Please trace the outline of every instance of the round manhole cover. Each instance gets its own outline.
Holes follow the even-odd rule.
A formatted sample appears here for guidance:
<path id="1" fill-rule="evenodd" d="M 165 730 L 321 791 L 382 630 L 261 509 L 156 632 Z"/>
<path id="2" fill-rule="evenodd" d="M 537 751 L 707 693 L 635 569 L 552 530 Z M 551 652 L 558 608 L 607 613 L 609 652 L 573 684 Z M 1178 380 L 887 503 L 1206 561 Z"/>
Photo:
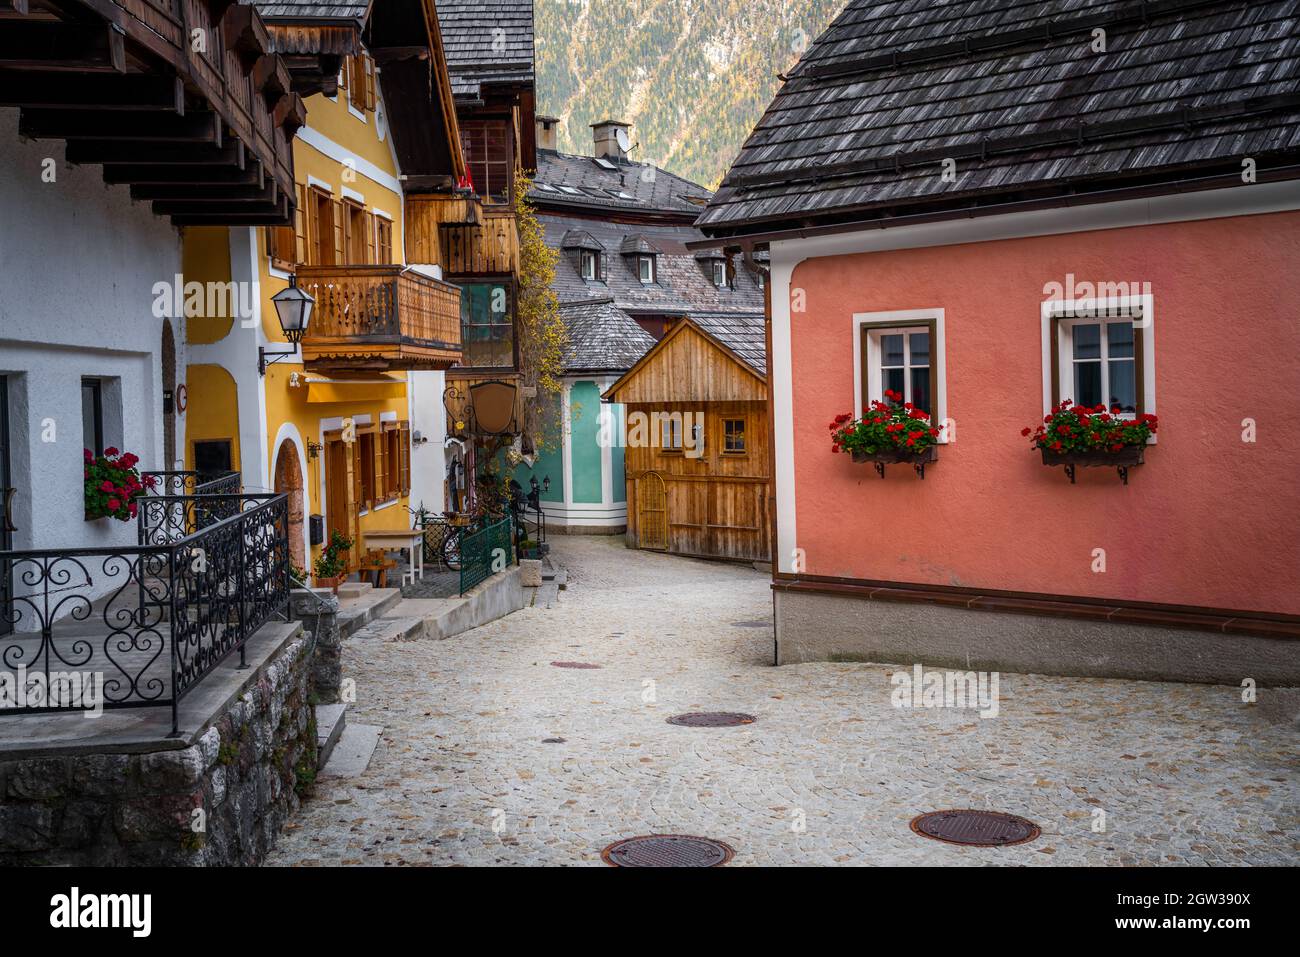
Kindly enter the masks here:
<path id="1" fill-rule="evenodd" d="M 552 661 L 551 665 L 558 668 L 577 669 L 599 669 L 601 666 L 597 664 L 583 662 L 565 661 Z"/>
<path id="2" fill-rule="evenodd" d="M 734 851 L 729 845 L 712 839 L 686 835 L 648 835 L 634 837 L 615 842 L 602 851 L 601 857 L 609 865 L 619 867 L 712 867 L 724 865 L 732 859 Z"/>
<path id="3" fill-rule="evenodd" d="M 752 724 L 757 719 L 753 715 L 741 713 L 717 712 L 698 712 L 676 715 L 667 719 L 667 723 L 675 725 L 690 727 L 728 727 Z"/>
<path id="4" fill-rule="evenodd" d="M 1032 841 L 1040 835 L 1040 828 L 1029 820 L 1003 812 L 963 809 L 932 812 L 920 815 L 911 821 L 911 829 L 922 836 L 954 844 L 983 847 L 1016 845 Z"/>

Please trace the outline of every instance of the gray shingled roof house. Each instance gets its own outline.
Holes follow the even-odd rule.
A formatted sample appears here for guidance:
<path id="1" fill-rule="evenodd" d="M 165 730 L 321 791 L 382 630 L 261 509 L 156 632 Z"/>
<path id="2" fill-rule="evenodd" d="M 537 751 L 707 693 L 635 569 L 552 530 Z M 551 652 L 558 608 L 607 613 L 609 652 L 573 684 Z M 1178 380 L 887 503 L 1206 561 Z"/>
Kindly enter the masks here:
<path id="1" fill-rule="evenodd" d="M 554 284 L 570 333 L 569 369 L 576 371 L 626 372 L 676 318 L 691 316 L 703 327 L 714 322 L 724 331 L 757 325 L 760 369 L 761 365 L 763 298 L 760 276 L 735 256 L 693 253 L 686 245 L 703 237 L 691 224 L 711 195 L 703 187 L 656 167 L 633 162 L 615 146 L 595 157 L 559 153 L 543 132 L 539 134 L 538 167 L 529 198 L 538 210 L 548 245 L 560 252 Z M 653 258 L 651 281 L 643 281 L 640 258 Z M 594 254 L 594 267 L 584 275 L 583 252 Z M 596 143 L 611 142 L 600 131 L 613 124 L 596 124 Z M 715 273 L 714 262 L 724 262 L 726 271 Z"/>
<path id="2" fill-rule="evenodd" d="M 1064 0 L 1027 4 L 1012 0 L 923 4 L 905 0 L 852 0 L 795 67 L 751 134 L 697 225 L 712 237 L 770 235 L 871 220 L 898 224 L 908 217 L 961 218 L 980 208 L 1021 209 L 1172 191 L 1240 183 L 1242 156 L 1255 158 L 1259 180 L 1295 177 L 1300 156 L 1300 17 L 1292 0 L 1251 3 Z M 955 182 L 935 174 L 945 159 L 955 162 Z M 1094 50 L 1098 30 L 1104 31 L 1105 52 Z"/>

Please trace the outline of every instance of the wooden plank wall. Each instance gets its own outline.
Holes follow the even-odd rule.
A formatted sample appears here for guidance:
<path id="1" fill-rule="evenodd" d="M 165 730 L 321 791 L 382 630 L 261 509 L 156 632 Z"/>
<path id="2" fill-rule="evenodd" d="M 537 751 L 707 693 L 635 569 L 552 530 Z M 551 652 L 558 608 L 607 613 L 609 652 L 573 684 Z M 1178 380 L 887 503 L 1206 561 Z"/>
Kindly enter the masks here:
<path id="1" fill-rule="evenodd" d="M 765 401 L 754 401 L 627 404 L 626 413 L 630 422 L 633 413 L 704 412 L 705 448 L 701 457 L 691 458 L 682 453 L 666 451 L 656 445 L 652 447 L 629 447 L 625 449 L 628 511 L 628 532 L 633 542 L 638 541 L 638 495 L 646 472 L 657 472 L 665 482 L 669 553 L 752 561 L 770 561 L 772 549 L 768 505 L 771 494 L 768 409 Z M 744 418 L 746 422 L 746 451 L 744 455 L 723 454 L 723 419 Z"/>

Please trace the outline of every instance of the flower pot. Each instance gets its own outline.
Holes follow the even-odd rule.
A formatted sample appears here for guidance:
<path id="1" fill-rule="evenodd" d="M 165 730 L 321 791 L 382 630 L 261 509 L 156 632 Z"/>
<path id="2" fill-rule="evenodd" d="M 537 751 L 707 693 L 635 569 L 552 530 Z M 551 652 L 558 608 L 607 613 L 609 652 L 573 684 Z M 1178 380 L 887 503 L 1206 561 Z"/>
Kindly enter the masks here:
<path id="1" fill-rule="evenodd" d="M 1075 472 L 1076 467 L 1109 467 L 1116 468 L 1123 484 L 1127 485 L 1129 466 L 1144 464 L 1144 446 L 1140 445 L 1124 446 L 1120 451 L 1100 450 L 1077 450 L 1062 452 L 1054 452 L 1048 449 L 1041 449 L 1043 464 L 1049 466 L 1064 466 L 1071 483 L 1075 484 L 1076 479 Z"/>
<path id="2" fill-rule="evenodd" d="M 337 594 L 339 586 L 348 578 L 348 572 L 343 572 L 337 575 L 329 577 L 325 577 L 317 575 L 313 576 L 315 586 L 322 588 L 330 588 L 333 594 Z"/>
<path id="3" fill-rule="evenodd" d="M 869 453 L 858 450 L 852 451 L 852 461 L 856 463 L 874 462 L 877 473 L 884 479 L 884 467 L 889 464 L 911 464 L 923 480 L 926 464 L 935 462 L 937 458 L 937 446 L 931 445 L 919 452 L 900 450 L 891 450 Z"/>

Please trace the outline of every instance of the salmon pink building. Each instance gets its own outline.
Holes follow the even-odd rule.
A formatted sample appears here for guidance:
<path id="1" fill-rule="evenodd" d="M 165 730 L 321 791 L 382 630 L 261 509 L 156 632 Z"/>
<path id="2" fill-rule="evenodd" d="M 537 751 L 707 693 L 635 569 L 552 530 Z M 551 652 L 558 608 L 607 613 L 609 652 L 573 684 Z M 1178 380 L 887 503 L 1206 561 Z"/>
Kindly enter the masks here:
<path id="1" fill-rule="evenodd" d="M 1290 44 L 1300 28 L 1293 3 L 1176 5 L 1156 14 L 1132 4 L 1069 2 L 1042 7 L 952 3 L 915 12 L 915 4 L 853 0 L 790 74 L 698 223 L 714 245 L 770 253 L 768 378 L 772 397 L 774 580 L 777 661 L 870 660 L 1065 674 L 1284 685 L 1300 684 L 1300 459 L 1294 425 L 1300 412 L 1300 85 Z"/>

